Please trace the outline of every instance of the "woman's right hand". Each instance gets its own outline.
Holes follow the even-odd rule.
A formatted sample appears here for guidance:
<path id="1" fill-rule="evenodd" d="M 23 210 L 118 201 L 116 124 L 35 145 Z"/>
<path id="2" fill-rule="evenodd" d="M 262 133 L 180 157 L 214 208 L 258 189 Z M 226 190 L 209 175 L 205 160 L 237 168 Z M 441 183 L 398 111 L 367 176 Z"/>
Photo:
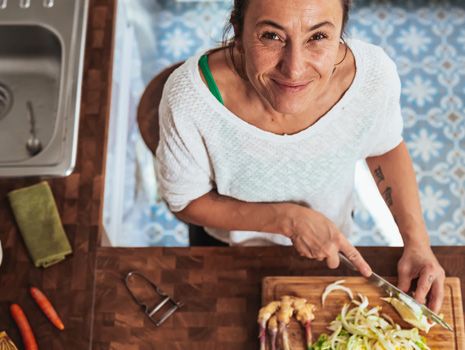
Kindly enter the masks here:
<path id="1" fill-rule="evenodd" d="M 294 246 L 300 255 L 321 261 L 326 260 L 328 267 L 335 270 L 339 265 L 340 261 L 338 253 L 341 252 L 352 262 L 362 275 L 369 277 L 372 272 L 371 268 L 358 251 L 337 228 L 335 224 L 322 214 L 314 210 L 299 206 L 292 206 L 291 211 L 291 217 L 292 227 L 290 237 Z"/>

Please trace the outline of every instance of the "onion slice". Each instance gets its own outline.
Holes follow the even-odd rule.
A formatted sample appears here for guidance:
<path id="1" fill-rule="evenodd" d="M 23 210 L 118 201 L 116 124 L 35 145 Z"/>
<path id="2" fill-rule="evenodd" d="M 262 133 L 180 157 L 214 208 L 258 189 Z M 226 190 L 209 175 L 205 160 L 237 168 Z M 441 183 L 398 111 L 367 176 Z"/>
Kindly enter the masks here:
<path id="1" fill-rule="evenodd" d="M 325 301 L 329 294 L 333 292 L 333 291 L 340 290 L 344 292 L 349 295 L 350 299 L 353 300 L 353 294 L 350 288 L 347 287 L 342 285 L 345 281 L 346 280 L 338 280 L 333 283 L 328 285 L 325 289 L 322 295 L 322 305 L 324 306 Z"/>

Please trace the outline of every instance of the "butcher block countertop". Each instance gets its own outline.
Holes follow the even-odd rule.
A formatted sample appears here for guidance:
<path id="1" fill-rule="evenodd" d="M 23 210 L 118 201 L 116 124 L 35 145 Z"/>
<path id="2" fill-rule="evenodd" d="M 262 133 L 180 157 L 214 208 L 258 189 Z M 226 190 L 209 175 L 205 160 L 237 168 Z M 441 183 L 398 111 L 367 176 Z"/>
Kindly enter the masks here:
<path id="1" fill-rule="evenodd" d="M 37 183 L 43 178 L 0 180 L 0 237 L 4 250 L 4 258 L 0 270 L 0 331 L 6 330 L 22 350 L 21 337 L 9 314 L 8 308 L 11 303 L 19 303 L 26 312 L 41 350 L 123 349 L 127 350 L 212 349 L 256 349 L 258 345 L 256 318 L 261 302 L 261 283 L 264 276 L 311 276 L 346 275 L 350 272 L 345 269 L 330 271 L 323 264 L 301 258 L 290 247 L 236 248 L 100 248 L 102 229 L 103 186 L 105 174 L 105 158 L 110 96 L 112 51 L 116 2 L 112 0 L 90 0 L 78 149 L 76 170 L 66 178 L 48 179 L 54 194 L 63 224 L 73 249 L 73 254 L 57 265 L 44 269 L 33 267 L 15 223 L 5 195 L 8 191 Z M 144 273 L 164 291 L 185 305 L 157 329 L 130 297 L 123 283 L 124 276 L 132 269 Z M 402 251 L 397 248 L 360 248 L 363 254 L 379 274 L 386 276 L 396 276 L 396 263 Z M 434 250 L 449 276 L 461 278 L 461 291 L 465 295 L 465 247 L 441 247 Z M 65 325 L 65 331 L 54 329 L 27 294 L 30 283 L 42 289 L 54 304 Z"/>
<path id="2" fill-rule="evenodd" d="M 129 249 L 105 248 L 98 249 L 96 264 L 96 283 L 93 345 L 95 349 L 129 349 L 134 350 L 157 349 L 203 349 L 235 350 L 240 349 L 258 349 L 258 327 L 256 321 L 257 314 L 262 302 L 262 279 L 267 276 L 338 276 L 353 275 L 348 269 L 328 270 L 323 263 L 300 258 L 291 247 L 223 248 L 194 248 L 133 248 Z M 136 270 L 143 273 L 175 300 L 183 302 L 185 306 L 178 310 L 159 328 L 155 327 L 131 298 L 123 282 L 126 273 Z M 359 249 L 375 271 L 384 276 L 396 276 L 396 264 L 401 254 L 401 248 L 365 247 Z M 465 247 L 437 247 L 433 249 L 448 276 L 460 277 L 462 295 L 465 290 Z"/>

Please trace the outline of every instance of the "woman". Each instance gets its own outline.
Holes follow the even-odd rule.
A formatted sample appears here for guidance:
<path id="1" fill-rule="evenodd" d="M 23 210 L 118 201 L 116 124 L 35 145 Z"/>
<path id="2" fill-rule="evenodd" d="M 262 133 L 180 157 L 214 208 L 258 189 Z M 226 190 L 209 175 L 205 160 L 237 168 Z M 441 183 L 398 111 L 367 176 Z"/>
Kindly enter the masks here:
<path id="1" fill-rule="evenodd" d="M 301 255 L 325 261 L 331 269 L 339 266 L 338 252 L 345 254 L 366 277 L 372 273 L 370 267 L 344 236 L 350 232 L 352 222 L 354 169 L 357 159 L 366 159 L 381 192 L 395 219 L 404 240 L 404 252 L 398 264 L 399 287 L 407 292 L 413 279 L 419 278 L 415 294 L 417 300 L 424 303 L 429 292 L 429 306 L 437 312 L 441 307 L 445 274 L 430 248 L 428 235 L 422 217 L 414 171 L 402 135 L 402 120 L 400 108 L 400 81 L 394 64 L 381 48 L 353 39 L 346 44 L 342 39 L 350 5 L 350 0 L 236 0 L 230 19 L 235 35 L 228 46 L 191 58 L 172 74 L 166 84 L 160 107 L 160 144 L 157 150 L 158 174 L 162 195 L 173 212 L 183 221 L 203 226 L 214 237 L 230 244 L 262 244 L 266 242 L 292 244 Z"/>

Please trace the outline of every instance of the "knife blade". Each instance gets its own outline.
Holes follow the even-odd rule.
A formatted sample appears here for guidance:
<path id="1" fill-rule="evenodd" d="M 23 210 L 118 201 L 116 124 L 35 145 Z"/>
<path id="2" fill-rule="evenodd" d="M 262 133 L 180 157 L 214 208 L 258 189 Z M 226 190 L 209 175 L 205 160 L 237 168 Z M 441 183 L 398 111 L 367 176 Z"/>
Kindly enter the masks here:
<path id="1" fill-rule="evenodd" d="M 421 309 L 424 314 L 433 321 L 441 326 L 446 329 L 453 332 L 453 328 L 438 315 L 426 306 L 422 304 L 417 301 L 411 296 L 401 290 L 374 272 L 372 272 L 372 275 L 367 279 L 382 289 L 388 296 L 393 297 L 399 298 L 401 296 L 400 300 L 406 302 L 407 305 L 411 307 L 410 303 Z M 345 255 L 339 252 L 339 257 L 342 263 L 354 271 L 359 272 L 357 268 L 353 264 Z"/>

